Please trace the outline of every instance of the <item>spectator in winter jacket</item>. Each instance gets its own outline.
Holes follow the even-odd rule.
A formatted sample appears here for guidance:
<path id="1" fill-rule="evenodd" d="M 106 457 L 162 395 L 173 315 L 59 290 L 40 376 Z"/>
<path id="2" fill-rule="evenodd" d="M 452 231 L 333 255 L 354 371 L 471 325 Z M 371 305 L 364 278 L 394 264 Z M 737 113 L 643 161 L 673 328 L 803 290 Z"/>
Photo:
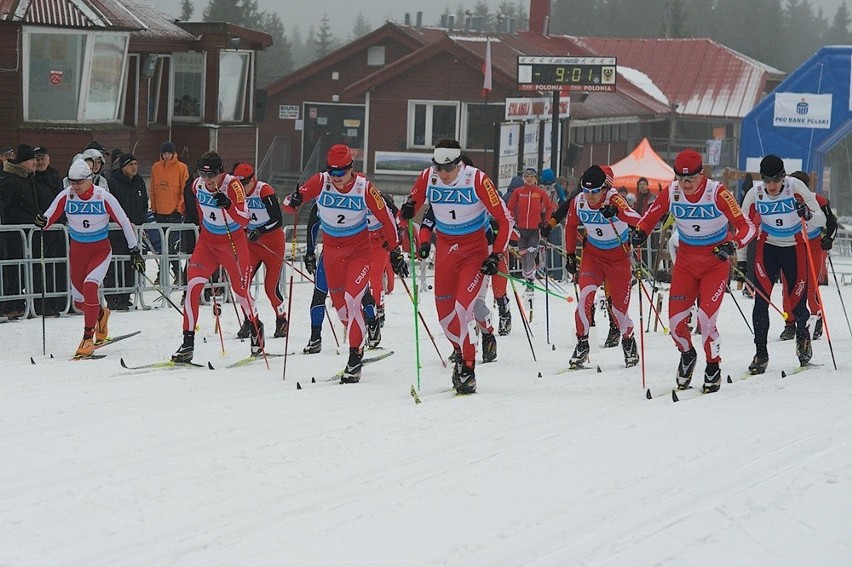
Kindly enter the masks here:
<path id="1" fill-rule="evenodd" d="M 649 189 L 648 181 L 645 177 L 640 177 L 637 183 L 637 195 L 634 208 L 641 216 L 647 211 L 651 204 L 655 201 L 656 197 Z"/>
<path id="2" fill-rule="evenodd" d="M 524 185 L 524 182 L 521 176 L 513 176 L 510 181 L 506 192 L 503 196 L 504 202 L 508 203 L 511 196 L 515 189 Z"/>
<path id="3" fill-rule="evenodd" d="M 185 209 L 184 196 L 184 188 L 189 178 L 188 168 L 183 162 L 179 161 L 174 144 L 170 141 L 165 141 L 160 148 L 160 159 L 152 165 L 150 195 L 150 207 L 156 222 L 163 224 L 182 223 Z M 182 231 L 168 231 L 168 252 L 172 255 L 179 253 Z M 172 261 L 170 266 L 175 283 L 179 283 L 181 278 L 180 266 L 178 261 Z"/>
<path id="4" fill-rule="evenodd" d="M 137 226 L 145 223 L 148 206 L 148 194 L 144 179 L 138 173 L 138 162 L 133 154 L 125 153 L 118 158 L 120 168 L 114 171 L 108 181 L 110 190 L 132 223 Z M 104 288 L 108 289 L 112 287 L 132 287 L 134 283 L 134 270 L 129 261 L 117 261 L 118 269 L 115 269 L 116 262 L 111 263 L 104 280 Z M 115 255 L 129 255 L 130 251 L 125 236 L 121 230 L 114 230 L 109 233 L 110 244 Z M 113 310 L 125 311 L 131 306 L 129 293 L 113 293 L 106 296 L 108 306 Z"/>
<path id="5" fill-rule="evenodd" d="M 520 235 L 518 246 L 522 261 L 522 271 L 525 278 L 530 281 L 534 280 L 536 267 L 539 242 L 539 229 L 551 215 L 554 207 L 545 190 L 538 186 L 537 171 L 533 168 L 526 168 L 523 175 L 524 186 L 516 189 L 512 192 L 507 207 L 516 224 L 517 231 Z"/>

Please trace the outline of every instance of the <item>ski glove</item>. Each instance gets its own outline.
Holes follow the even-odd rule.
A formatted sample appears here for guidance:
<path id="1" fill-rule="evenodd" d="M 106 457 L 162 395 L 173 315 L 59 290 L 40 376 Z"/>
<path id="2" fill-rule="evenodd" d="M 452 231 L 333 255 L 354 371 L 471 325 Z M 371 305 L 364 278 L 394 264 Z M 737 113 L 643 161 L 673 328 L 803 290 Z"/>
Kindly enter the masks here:
<path id="1" fill-rule="evenodd" d="M 833 238 L 830 237 L 826 235 L 822 237 L 821 242 L 821 249 L 827 251 L 832 249 L 833 243 Z"/>
<path id="2" fill-rule="evenodd" d="M 289 206 L 293 208 L 297 208 L 302 205 L 303 201 L 303 196 L 299 191 L 295 191 L 289 195 Z"/>
<path id="3" fill-rule="evenodd" d="M 716 257 L 724 261 L 728 261 L 735 253 L 737 248 L 735 243 L 731 241 L 727 241 L 713 248 L 713 252 Z"/>
<path id="4" fill-rule="evenodd" d="M 577 262 L 576 255 L 572 253 L 566 255 L 566 259 L 565 266 L 566 269 L 570 274 L 575 275 L 577 271 Z"/>
<path id="5" fill-rule="evenodd" d="M 401 220 L 409 220 L 413 218 L 415 213 L 415 202 L 410 197 L 400 208 L 399 212 Z"/>
<path id="6" fill-rule="evenodd" d="M 317 260 L 316 256 L 314 252 L 306 252 L 303 257 L 303 261 L 305 268 L 308 273 L 312 275 L 316 272 L 317 268 Z"/>
<path id="7" fill-rule="evenodd" d="M 141 274 L 145 273 L 146 266 L 145 265 L 145 261 L 140 252 L 137 246 L 129 251 L 130 255 L 130 261 L 132 266 L 135 270 Z"/>
<path id="8" fill-rule="evenodd" d="M 492 276 L 498 273 L 499 268 L 499 264 L 502 259 L 502 255 L 497 253 L 492 253 L 485 259 L 480 270 L 480 272 L 486 275 Z"/>
<path id="9" fill-rule="evenodd" d="M 811 211 L 805 202 L 799 201 L 796 205 L 797 213 L 800 217 L 806 221 L 812 220 L 813 215 Z"/>
<path id="10" fill-rule="evenodd" d="M 737 267 L 734 273 L 734 277 L 735 281 L 740 282 L 745 282 L 747 267 L 747 263 L 748 262 L 744 261 L 737 262 Z"/>
<path id="11" fill-rule="evenodd" d="M 421 244 L 418 249 L 418 257 L 423 260 L 428 259 L 430 254 L 431 248 L 431 243 L 427 241 Z"/>
<path id="12" fill-rule="evenodd" d="M 247 236 L 248 240 L 252 242 L 256 242 L 262 235 L 262 233 L 257 229 L 252 229 L 248 231 Z"/>
<path id="13" fill-rule="evenodd" d="M 390 252 L 390 261 L 393 272 L 403 278 L 409 276 L 409 268 L 404 256 L 398 247 Z"/>
<path id="14" fill-rule="evenodd" d="M 646 242 L 648 235 L 643 231 L 639 229 L 635 229 L 631 235 L 631 244 L 637 247 L 642 246 Z"/>
<path id="15" fill-rule="evenodd" d="M 48 219 L 46 218 L 41 214 L 37 214 L 34 220 L 34 224 L 39 228 L 43 228 L 47 225 Z"/>
<path id="16" fill-rule="evenodd" d="M 610 219 L 616 216 L 618 212 L 618 207 L 614 205 L 610 204 L 606 204 L 601 207 L 600 210 L 601 215 L 606 219 Z"/>
<path id="17" fill-rule="evenodd" d="M 214 195 L 214 200 L 217 206 L 221 208 L 226 209 L 230 208 L 231 204 L 231 200 L 229 198 L 226 193 L 220 192 L 216 192 Z"/>

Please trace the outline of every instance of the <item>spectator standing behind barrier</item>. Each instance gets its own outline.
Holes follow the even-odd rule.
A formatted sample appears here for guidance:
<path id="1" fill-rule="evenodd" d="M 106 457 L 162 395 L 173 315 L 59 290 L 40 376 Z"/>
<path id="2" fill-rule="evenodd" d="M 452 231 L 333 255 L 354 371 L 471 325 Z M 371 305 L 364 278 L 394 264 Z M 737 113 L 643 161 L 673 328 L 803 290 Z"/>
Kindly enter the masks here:
<path id="1" fill-rule="evenodd" d="M 150 199 L 150 207 L 156 222 L 162 224 L 173 224 L 182 222 L 185 209 L 184 200 L 184 189 L 189 179 L 188 166 L 179 160 L 174 144 L 169 140 L 160 145 L 160 159 L 153 164 L 151 174 Z M 176 255 L 180 250 L 182 232 L 174 230 L 169 232 L 168 239 L 168 255 Z M 181 281 L 180 263 L 175 259 L 170 265 L 175 285 L 180 285 Z"/>
<path id="2" fill-rule="evenodd" d="M 42 146 L 34 146 L 34 153 L 36 160 L 36 170 L 34 174 L 39 210 L 46 210 L 56 197 L 62 190 L 62 179 L 58 171 L 50 165 L 50 158 L 47 147 Z M 67 270 L 65 262 L 55 262 L 46 267 L 44 277 L 41 276 L 41 265 L 34 266 L 34 293 L 40 293 L 45 285 L 45 292 L 67 292 Z M 43 248 L 44 258 L 66 258 L 65 238 L 61 232 L 51 231 L 43 234 L 44 242 Z M 46 299 L 45 315 L 58 316 L 67 306 L 65 297 Z M 41 239 L 43 235 L 39 232 L 33 236 L 33 257 L 40 256 L 42 251 Z M 42 314 L 42 306 L 40 302 L 36 302 L 35 307 L 38 314 Z"/>
<path id="3" fill-rule="evenodd" d="M 39 211 L 34 176 L 36 169 L 36 161 L 33 149 L 30 145 L 19 145 L 15 154 L 16 158 L 7 160 L 2 164 L 6 176 L 0 183 L 0 207 L 3 211 L 3 225 L 31 224 L 34 217 Z M 4 296 L 22 294 L 24 283 L 20 267 L 16 265 L 5 266 L 2 272 Z M 1 235 L 6 244 L 7 259 L 24 259 L 24 237 L 15 232 L 7 232 Z M 12 319 L 20 318 L 26 314 L 25 301 L 21 299 L 0 302 L 0 314 Z"/>
<path id="4" fill-rule="evenodd" d="M 111 176 L 108 180 L 111 192 L 134 225 L 145 224 L 148 207 L 148 192 L 143 178 L 138 175 L 138 162 L 133 154 L 125 153 L 118 158 L 120 169 L 113 171 Z M 133 267 L 126 261 L 120 261 L 111 264 L 104 281 L 105 287 L 128 287 L 133 285 L 134 281 Z M 108 306 L 113 310 L 125 311 L 131 306 L 130 295 L 126 293 L 113 293 L 106 296 Z M 112 230 L 108 235 L 113 252 L 118 255 L 125 255 L 130 253 L 127 243 L 121 231 Z"/>
<path id="5" fill-rule="evenodd" d="M 540 241 L 539 230 L 545 221 L 550 218 L 553 211 L 553 205 L 545 190 L 538 186 L 538 180 L 537 171 L 533 168 L 526 168 L 523 174 L 524 186 L 516 189 L 512 194 L 507 205 L 509 211 L 515 221 L 517 230 L 520 235 L 518 247 L 521 258 L 521 267 L 523 276 L 531 284 L 535 276 Z"/>
<path id="6" fill-rule="evenodd" d="M 5 178 L 6 174 L 3 170 L 2 166 L 4 162 L 15 157 L 15 152 L 13 148 L 8 146 L 3 146 L 5 147 L 0 148 L 0 181 Z"/>
<path id="7" fill-rule="evenodd" d="M 644 215 L 644 214 L 656 199 L 656 196 L 650 192 L 647 179 L 643 177 L 640 177 L 637 183 L 637 194 L 634 208 L 639 215 Z"/>

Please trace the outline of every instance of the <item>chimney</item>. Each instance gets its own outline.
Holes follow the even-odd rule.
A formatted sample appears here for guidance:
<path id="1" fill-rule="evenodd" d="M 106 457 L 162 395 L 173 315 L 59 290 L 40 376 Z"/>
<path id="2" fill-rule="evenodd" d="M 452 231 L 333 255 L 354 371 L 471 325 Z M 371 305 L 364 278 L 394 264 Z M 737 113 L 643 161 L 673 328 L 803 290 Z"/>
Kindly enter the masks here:
<path id="1" fill-rule="evenodd" d="M 440 27 L 445 28 L 446 28 L 448 24 L 447 19 L 448 19 L 447 14 L 442 14 L 441 16 L 440 23 Z"/>
<path id="2" fill-rule="evenodd" d="M 411 20 L 410 13 L 406 12 L 404 16 L 404 23 L 406 26 L 410 26 L 411 22 Z"/>
<path id="3" fill-rule="evenodd" d="M 418 11 L 417 13 L 416 11 L 416 29 L 419 30 L 422 28 L 422 21 L 423 13 L 422 11 Z"/>
<path id="4" fill-rule="evenodd" d="M 550 15 L 550 0 L 530 0 L 529 27 L 529 31 L 534 33 L 545 34 L 547 33 L 547 21 Z"/>
<path id="5" fill-rule="evenodd" d="M 516 30 L 516 22 L 515 18 L 511 17 L 513 18 L 509 18 L 508 25 L 508 32 L 510 35 L 514 35 Z"/>
<path id="6" fill-rule="evenodd" d="M 449 32 L 453 32 L 454 31 L 455 21 L 455 15 L 451 14 L 449 14 L 447 20 L 447 27 Z"/>

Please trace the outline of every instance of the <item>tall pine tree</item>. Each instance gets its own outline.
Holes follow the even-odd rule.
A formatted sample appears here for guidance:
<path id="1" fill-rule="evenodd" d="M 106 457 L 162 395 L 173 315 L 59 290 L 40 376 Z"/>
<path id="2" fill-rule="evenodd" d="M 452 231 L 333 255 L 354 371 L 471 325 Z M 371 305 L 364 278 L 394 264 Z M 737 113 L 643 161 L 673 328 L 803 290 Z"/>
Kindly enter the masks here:
<path id="1" fill-rule="evenodd" d="M 314 39 L 315 53 L 317 59 L 324 57 L 333 51 L 335 47 L 334 39 L 329 21 L 328 15 L 326 13 L 321 20 L 320 27 Z"/>

